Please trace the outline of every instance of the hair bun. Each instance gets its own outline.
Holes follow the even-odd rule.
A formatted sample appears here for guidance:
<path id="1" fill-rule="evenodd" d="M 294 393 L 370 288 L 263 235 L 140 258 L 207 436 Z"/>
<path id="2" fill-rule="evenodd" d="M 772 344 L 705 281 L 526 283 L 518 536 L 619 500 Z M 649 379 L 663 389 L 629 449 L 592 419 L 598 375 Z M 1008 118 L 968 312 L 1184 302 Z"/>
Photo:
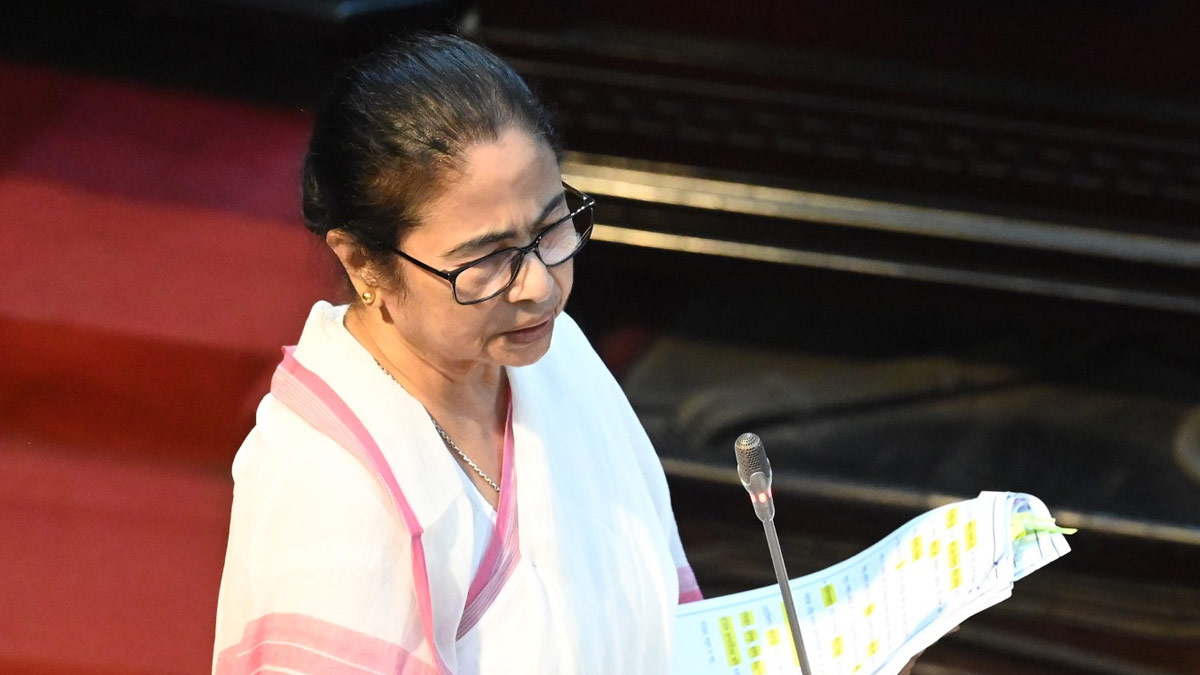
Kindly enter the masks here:
<path id="1" fill-rule="evenodd" d="M 331 222 L 330 214 L 320 182 L 313 173 L 312 163 L 309 156 L 306 155 L 302 169 L 302 213 L 305 226 L 309 231 L 323 238 L 334 226 Z"/>

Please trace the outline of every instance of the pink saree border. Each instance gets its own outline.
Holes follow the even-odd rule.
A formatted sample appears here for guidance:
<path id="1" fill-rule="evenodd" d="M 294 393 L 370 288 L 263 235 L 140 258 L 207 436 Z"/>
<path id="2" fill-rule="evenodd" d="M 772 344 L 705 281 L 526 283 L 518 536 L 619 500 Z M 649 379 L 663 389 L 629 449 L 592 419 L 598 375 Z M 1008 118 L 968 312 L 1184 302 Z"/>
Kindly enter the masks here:
<path id="1" fill-rule="evenodd" d="M 498 595 L 501 588 L 511 575 L 520 559 L 516 493 L 515 446 L 513 432 L 513 405 L 510 391 L 502 459 L 503 469 L 496 525 L 491 539 L 468 591 L 463 615 L 456 635 L 460 639 L 475 626 Z"/>
<path id="2" fill-rule="evenodd" d="M 273 395 L 320 431 L 328 435 L 357 457 L 385 488 L 411 535 L 411 554 L 415 588 L 422 627 L 437 667 L 436 672 L 449 673 L 437 649 L 433 624 L 432 602 L 425 554 L 421 536 L 423 529 L 406 499 L 380 448 L 360 420 L 330 386 L 315 373 L 304 367 L 294 356 L 295 346 L 283 348 L 284 358 L 277 368 L 272 380 L 271 391 Z"/>
<path id="3" fill-rule="evenodd" d="M 246 625 L 241 642 L 221 651 L 214 671 L 216 675 L 239 675 L 279 668 L 316 675 L 368 675 L 373 674 L 438 675 L 438 669 L 396 644 L 303 614 L 273 613 L 254 620 Z"/>
<path id="4" fill-rule="evenodd" d="M 704 598 L 694 573 L 690 565 L 677 568 L 679 583 L 679 604 L 683 604 L 703 600 Z"/>

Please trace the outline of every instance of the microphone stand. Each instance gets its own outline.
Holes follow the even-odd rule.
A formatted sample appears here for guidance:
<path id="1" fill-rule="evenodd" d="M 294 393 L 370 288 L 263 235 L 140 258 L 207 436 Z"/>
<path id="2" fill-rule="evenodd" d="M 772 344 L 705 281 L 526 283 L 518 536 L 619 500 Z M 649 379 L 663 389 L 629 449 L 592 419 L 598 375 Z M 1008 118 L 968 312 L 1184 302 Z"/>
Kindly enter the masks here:
<path id="1" fill-rule="evenodd" d="M 812 671 L 804 648 L 789 582 L 775 526 L 772 519 L 764 519 L 763 523 L 776 576 L 781 591 L 789 628 L 801 669 L 802 675 L 812 675 Z"/>
<path id="2" fill-rule="evenodd" d="M 802 675 L 813 675 L 804 646 L 788 578 L 776 530 L 773 521 L 775 510 L 771 492 L 771 469 L 761 439 L 754 433 L 743 433 L 735 443 L 735 454 L 737 458 L 739 479 L 750 495 L 756 516 L 762 521 L 767 539 L 774 569 L 780 589 L 795 653 L 800 665 Z"/>

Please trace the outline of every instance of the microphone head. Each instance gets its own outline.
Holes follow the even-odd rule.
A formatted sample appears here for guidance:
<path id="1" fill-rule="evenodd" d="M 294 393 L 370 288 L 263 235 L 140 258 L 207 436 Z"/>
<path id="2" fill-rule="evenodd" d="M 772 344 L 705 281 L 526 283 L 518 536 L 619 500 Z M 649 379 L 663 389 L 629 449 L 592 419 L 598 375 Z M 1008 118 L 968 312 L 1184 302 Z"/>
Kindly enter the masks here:
<path id="1" fill-rule="evenodd" d="M 755 433 L 744 433 L 737 438 L 734 447 L 739 477 L 744 486 L 749 490 L 750 478 L 753 474 L 761 472 L 765 475 L 768 486 L 771 478 L 771 468 L 765 452 L 765 448 L 760 438 Z"/>

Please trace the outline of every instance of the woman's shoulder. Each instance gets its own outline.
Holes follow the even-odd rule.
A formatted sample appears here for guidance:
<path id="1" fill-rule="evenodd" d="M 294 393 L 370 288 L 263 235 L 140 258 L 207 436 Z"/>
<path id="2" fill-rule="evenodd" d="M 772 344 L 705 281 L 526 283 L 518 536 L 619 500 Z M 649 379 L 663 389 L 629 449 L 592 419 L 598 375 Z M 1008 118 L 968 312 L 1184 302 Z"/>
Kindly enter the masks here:
<path id="1" fill-rule="evenodd" d="M 265 516 L 290 519 L 307 517 L 315 513 L 361 517 L 372 512 L 386 517 L 388 507 L 385 495 L 370 472 L 360 461 L 331 438 L 316 429 L 269 393 L 258 406 L 256 424 L 239 449 L 233 463 L 235 498 L 245 497 Z"/>

